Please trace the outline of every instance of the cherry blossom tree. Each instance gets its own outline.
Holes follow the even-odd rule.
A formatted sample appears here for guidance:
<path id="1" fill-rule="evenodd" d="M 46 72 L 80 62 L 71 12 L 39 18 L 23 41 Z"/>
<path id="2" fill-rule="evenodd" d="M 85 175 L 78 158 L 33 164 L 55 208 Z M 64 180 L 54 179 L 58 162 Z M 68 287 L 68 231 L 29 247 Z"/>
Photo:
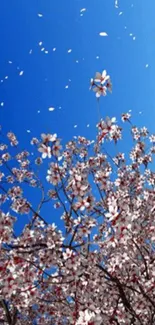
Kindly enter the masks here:
<path id="1" fill-rule="evenodd" d="M 35 138 L 31 140 L 33 155 L 29 152 L 21 149 L 15 134 L 10 132 L 5 135 L 1 128 L 0 161 L 0 202 L 1 206 L 0 217 L 0 324 L 9 325 L 119 325 L 150 325 L 155 323 L 155 174 L 151 168 L 155 151 L 155 135 L 151 135 L 145 127 L 139 128 L 132 124 L 130 114 L 126 113 L 121 116 L 122 121 L 117 122 L 115 118 L 109 118 L 101 119 L 97 125 L 96 141 L 92 141 L 81 136 L 75 137 L 64 146 L 56 134 L 42 134 L 40 139 Z M 91 79 L 91 87 L 95 92 L 98 98 L 112 88 L 110 78 L 105 71 Z M 131 131 L 132 145 L 128 156 L 119 151 L 119 142 L 123 137 L 123 121 Z M 15 229 L 16 220 L 27 214 L 29 222 L 25 225 L 21 233 L 17 235 Z M 60 217 L 62 228 L 49 221 L 49 216 L 55 212 Z M 114 156 L 110 151 L 113 142 L 118 149 L 118 153 Z M 34 202 L 34 198 L 39 201 L 37 207 Z M 29 197 L 29 191 L 35 193 Z"/>

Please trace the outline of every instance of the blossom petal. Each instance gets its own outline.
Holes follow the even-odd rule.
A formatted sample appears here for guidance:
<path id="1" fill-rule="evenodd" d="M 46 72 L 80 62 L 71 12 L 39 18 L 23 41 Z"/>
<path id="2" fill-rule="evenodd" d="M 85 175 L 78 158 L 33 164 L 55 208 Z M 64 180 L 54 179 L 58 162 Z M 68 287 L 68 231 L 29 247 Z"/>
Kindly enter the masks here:
<path id="1" fill-rule="evenodd" d="M 105 32 L 100 32 L 99 35 L 102 36 L 107 36 L 109 35 Z"/>
<path id="2" fill-rule="evenodd" d="M 96 96 L 98 99 L 101 95 L 101 93 L 99 92 L 98 93 L 97 91 Z"/>
<path id="3" fill-rule="evenodd" d="M 102 76 L 100 72 L 96 72 L 95 77 L 95 81 L 100 81 Z"/>
<path id="4" fill-rule="evenodd" d="M 102 74 L 102 78 L 105 78 L 107 73 L 106 70 L 103 70 Z"/>

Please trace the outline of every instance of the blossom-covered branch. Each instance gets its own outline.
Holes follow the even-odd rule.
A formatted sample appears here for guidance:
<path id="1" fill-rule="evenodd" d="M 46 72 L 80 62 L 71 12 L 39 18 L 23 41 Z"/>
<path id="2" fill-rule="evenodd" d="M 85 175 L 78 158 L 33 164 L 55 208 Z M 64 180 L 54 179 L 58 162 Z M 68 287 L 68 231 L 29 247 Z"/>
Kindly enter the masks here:
<path id="1" fill-rule="evenodd" d="M 114 324 L 139 325 L 150 325 L 155 323 L 155 234 L 155 174 L 152 166 L 154 161 L 155 147 L 155 135 L 149 133 L 146 127 L 138 128 L 132 124 L 130 112 L 123 113 L 118 123 L 115 117 L 106 117 L 100 120 L 97 125 L 96 139 L 92 141 L 81 136 L 75 137 L 64 146 L 56 134 L 41 134 L 40 138 L 32 138 L 31 143 L 33 149 L 33 156 L 26 150 L 20 150 L 20 145 L 14 133 L 9 132 L 0 144 L 0 202 L 1 206 L 0 217 L 0 322 L 6 325 L 52 325 L 109 325 Z M 102 95 L 106 95 L 107 91 L 112 89 L 110 78 L 105 70 L 101 73 L 97 73 L 91 81 L 91 87 L 95 92 L 98 99 Z M 119 142 L 124 136 L 124 125 L 131 130 L 131 149 L 129 154 L 119 151 Z M 16 234 L 15 225 L 25 213 L 28 220 L 20 234 Z M 114 155 L 113 146 L 118 147 L 118 153 Z"/>

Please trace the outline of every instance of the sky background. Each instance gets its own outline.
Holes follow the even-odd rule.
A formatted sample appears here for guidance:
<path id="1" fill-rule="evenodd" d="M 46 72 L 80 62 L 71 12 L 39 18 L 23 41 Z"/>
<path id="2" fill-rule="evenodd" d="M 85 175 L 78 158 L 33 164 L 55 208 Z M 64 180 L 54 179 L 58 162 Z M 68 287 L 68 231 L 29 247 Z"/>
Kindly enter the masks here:
<path id="1" fill-rule="evenodd" d="M 97 104 L 94 93 L 89 91 L 89 79 L 94 76 L 96 71 L 106 69 L 112 80 L 113 86 L 113 93 L 100 100 L 101 117 L 114 116 L 119 120 L 121 113 L 132 110 L 132 119 L 134 124 L 147 126 L 151 132 L 155 132 L 155 23 L 154 15 L 155 11 L 155 0 L 118 0 L 118 9 L 114 0 L 21 0 L 0 0 L 0 38 L 1 42 L 0 61 L 0 123 L 5 131 L 11 131 L 15 132 L 23 148 L 29 147 L 30 139 L 34 136 L 39 136 L 42 132 L 49 133 L 55 133 L 66 142 L 76 135 L 82 135 L 94 140 L 96 133 L 96 125 L 98 121 Z M 122 149 L 127 150 L 128 136 L 126 136 Z M 109 36 L 101 37 L 99 32 L 106 32 Z M 49 107 L 55 107 L 54 111 L 49 111 Z M 72 52 L 68 53 L 69 48 Z M 81 12 L 83 8 L 87 9 Z"/>

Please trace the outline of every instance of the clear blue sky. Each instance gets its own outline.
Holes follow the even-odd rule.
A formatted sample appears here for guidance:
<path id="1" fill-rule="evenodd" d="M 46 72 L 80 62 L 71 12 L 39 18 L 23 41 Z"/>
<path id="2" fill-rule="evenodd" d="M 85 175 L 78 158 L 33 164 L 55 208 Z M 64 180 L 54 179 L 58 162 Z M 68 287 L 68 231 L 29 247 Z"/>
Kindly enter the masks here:
<path id="1" fill-rule="evenodd" d="M 0 106 L 0 123 L 6 131 L 12 130 L 16 133 L 23 147 L 29 146 L 29 141 L 32 136 L 38 136 L 43 132 L 57 133 L 65 142 L 74 136 L 80 134 L 94 139 L 96 132 L 96 123 L 98 119 L 95 95 L 89 91 L 89 80 L 97 72 L 106 68 L 112 79 L 113 85 L 113 94 L 101 99 L 101 113 L 103 117 L 107 115 L 119 117 L 122 112 L 126 112 L 131 109 L 134 123 L 140 125 L 145 125 L 155 132 L 155 40 L 155 4 L 154 0 L 118 0 L 119 8 L 115 8 L 114 0 L 59 0 L 55 1 L 49 0 L 0 0 L 0 38 L 1 42 L 0 59 L 0 83 L 0 102 L 4 102 L 4 106 Z M 99 32 L 105 32 L 109 35 L 105 37 L 99 36 Z M 82 16 L 79 15 L 82 8 L 86 8 Z M 48 111 L 49 106 L 56 109 L 52 112 Z M 23 75 L 19 76 L 19 71 L 24 71 Z M 49 53 L 40 50 L 44 47 Z M 72 53 L 66 52 L 72 48 Z M 44 42 L 40 47 L 39 42 Z M 42 13 L 42 17 L 37 16 Z M 12 60 L 12 64 L 7 63 Z M 64 87 L 68 85 L 68 90 Z M 32 133 L 27 133 L 28 129 Z"/>

